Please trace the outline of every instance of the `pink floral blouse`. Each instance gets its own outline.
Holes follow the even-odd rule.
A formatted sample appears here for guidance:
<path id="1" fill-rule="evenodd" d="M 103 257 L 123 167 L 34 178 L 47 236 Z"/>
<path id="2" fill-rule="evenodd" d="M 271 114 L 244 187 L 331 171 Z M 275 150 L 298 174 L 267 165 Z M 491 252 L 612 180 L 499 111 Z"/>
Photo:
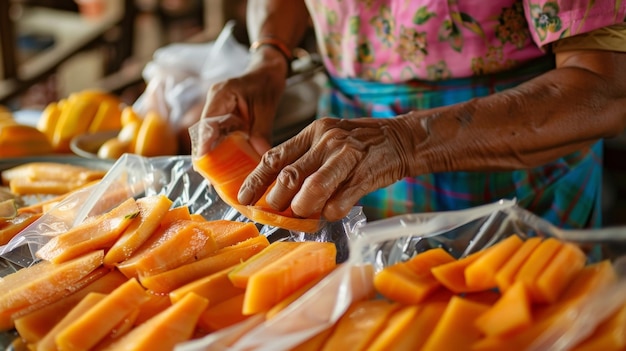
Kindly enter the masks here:
<path id="1" fill-rule="evenodd" d="M 408 81 L 413 79 L 436 80 L 467 77 L 481 74 L 498 72 L 512 68 L 545 54 L 547 45 L 559 39 L 590 31 L 605 26 L 626 21 L 626 1 L 616 0 L 525 0 L 314 0 L 305 0 L 315 23 L 320 50 L 324 57 L 326 67 L 331 75 L 346 78 L 358 78 L 387 83 Z"/>

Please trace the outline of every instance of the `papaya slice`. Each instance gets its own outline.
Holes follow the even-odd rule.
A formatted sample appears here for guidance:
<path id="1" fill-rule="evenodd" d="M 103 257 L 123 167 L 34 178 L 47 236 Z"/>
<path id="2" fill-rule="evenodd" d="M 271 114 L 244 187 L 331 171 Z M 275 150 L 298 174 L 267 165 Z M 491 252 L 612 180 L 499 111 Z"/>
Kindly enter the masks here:
<path id="1" fill-rule="evenodd" d="M 27 310 L 41 303 L 48 303 L 61 299 L 89 283 L 82 280 L 103 264 L 103 251 L 95 251 L 91 253 L 60 264 L 54 264 L 44 261 L 29 267 L 21 269 L 5 277 L 0 282 L 0 330 L 8 330 L 14 326 L 12 318 L 20 312 Z"/>
<path id="2" fill-rule="evenodd" d="M 97 216 L 89 218 L 82 223 L 70 229 L 66 232 L 57 235 L 53 237 L 43 246 L 36 252 L 36 256 L 42 259 L 57 263 L 63 262 L 69 259 L 85 254 L 94 250 L 103 249 L 111 247 L 123 231 L 129 226 L 132 221 L 139 213 L 139 209 L 134 198 L 129 198 L 109 211 Z"/>
<path id="3" fill-rule="evenodd" d="M 454 257 L 441 248 L 435 248 L 418 254 L 406 262 L 397 263 L 386 267 L 377 274 L 374 278 L 374 285 L 377 291 L 389 299 L 406 304 L 416 304 L 421 302 L 438 289 L 442 285 L 437 278 L 432 274 L 431 269 L 440 265 L 456 261 Z"/>
<path id="4" fill-rule="evenodd" d="M 300 288 L 279 302 L 275 304 L 272 308 L 265 313 L 266 319 L 270 319 L 274 317 L 284 309 L 294 302 L 298 299 L 323 279 L 325 278 L 325 275 L 322 275 L 317 278 L 304 285 Z"/>
<path id="5" fill-rule="evenodd" d="M 216 244 L 210 232 L 205 230 L 194 221 L 188 220 L 180 220 L 172 223 L 167 227 L 161 227 L 128 259 L 117 264 L 117 268 L 128 277 L 136 277 L 140 279 L 144 277 L 164 272 L 178 267 L 184 264 L 203 258 L 217 250 Z"/>
<path id="6" fill-rule="evenodd" d="M 136 279 L 132 278 L 114 290 L 95 305 L 77 318 L 73 320 L 56 335 L 55 340 L 58 348 L 62 350 L 89 350 L 95 346 L 100 342 L 121 322 L 136 308 L 149 299 L 149 295 Z"/>
<path id="7" fill-rule="evenodd" d="M 234 274 L 244 276 L 249 272 L 249 277 L 247 281 L 243 310 L 243 314 L 248 315 L 265 312 L 292 293 L 316 278 L 325 275 L 336 267 L 336 247 L 334 243 L 309 241 L 307 242 L 299 242 L 295 248 L 269 263 L 259 267 L 254 261 L 250 264 L 245 263 L 229 274 L 231 281 Z M 274 248 L 285 247 L 278 244 L 287 244 L 284 242 L 275 242 L 257 255 L 271 255 Z"/>
<path id="8" fill-rule="evenodd" d="M 287 255 L 298 248 L 303 243 L 295 242 L 289 242 L 277 241 L 279 242 L 274 242 L 260 252 L 236 267 L 228 274 L 229 278 L 234 286 L 241 288 L 246 288 L 251 275 L 266 267 L 266 266 Z"/>
<path id="9" fill-rule="evenodd" d="M 484 334 L 488 336 L 501 335 L 506 335 L 530 326 L 532 322 L 532 314 L 530 297 L 524 282 L 518 281 L 511 286 L 491 308 L 476 318 L 475 323 L 476 327 Z"/>
<path id="10" fill-rule="evenodd" d="M 111 343 L 105 350 L 112 350 L 116 351 L 129 350 L 137 350 L 166 351 L 173 350 L 177 344 L 189 340 L 192 336 L 197 324 L 200 314 L 205 310 L 208 305 L 208 300 L 192 293 L 186 295 L 179 301 L 157 315 L 140 325 L 121 337 L 115 342 Z"/>
<path id="11" fill-rule="evenodd" d="M 485 290 L 497 287 L 497 283 L 495 279 L 495 274 L 514 253 L 520 248 L 523 243 L 522 239 L 516 235 L 512 235 L 486 249 L 483 255 L 465 269 L 465 280 L 468 286 L 474 289 L 481 289 Z"/>
<path id="12" fill-rule="evenodd" d="M 140 308 L 137 307 L 131 310 L 128 315 L 123 318 L 119 323 L 112 328 L 111 332 L 104 337 L 92 350 L 102 350 L 109 347 L 113 343 L 117 341 L 120 337 L 124 335 L 128 332 L 133 329 L 137 322 L 136 321 L 140 313 Z"/>
<path id="13" fill-rule="evenodd" d="M 515 277 L 515 281 L 522 281 L 526 286 L 533 302 L 542 302 L 541 294 L 536 287 L 536 283 L 540 275 L 546 268 L 552 259 L 563 245 L 563 242 L 554 238 L 549 238 L 542 241 L 532 253 L 521 267 Z"/>
<path id="14" fill-rule="evenodd" d="M 61 320 L 57 323 L 54 326 L 41 340 L 37 345 L 37 350 L 42 351 L 57 351 L 56 338 L 59 332 L 75 321 L 79 317 L 87 312 L 98 303 L 103 300 L 106 294 L 94 292 L 90 292 L 85 296 L 64 316 L 62 316 Z"/>
<path id="15" fill-rule="evenodd" d="M 208 299 L 211 305 L 216 305 L 236 295 L 243 294 L 245 289 L 237 287 L 230 281 L 228 274 L 235 266 L 232 266 L 201 278 L 193 281 L 176 289 L 169 293 L 169 297 L 172 303 L 175 303 L 184 297 L 188 293 L 193 292 Z"/>
<path id="16" fill-rule="evenodd" d="M 401 305 L 384 300 L 364 300 L 354 302 L 346 311 L 342 317 L 338 320 L 334 330 L 325 343 L 322 351 L 341 350 L 365 350 L 371 342 L 383 329 L 386 324 L 388 319 Z"/>
<path id="17" fill-rule="evenodd" d="M 179 207 L 170 208 L 163 216 L 160 221 L 160 225 L 164 227 L 170 226 L 173 222 L 183 220 L 192 220 L 191 215 L 188 206 L 177 206 Z"/>
<path id="18" fill-rule="evenodd" d="M 481 288 L 477 288 L 468 286 L 465 279 L 465 271 L 468 266 L 480 258 L 486 251 L 479 251 L 459 259 L 452 262 L 446 263 L 436 266 L 431 269 L 431 272 L 436 279 L 444 286 L 453 292 L 458 293 L 463 293 L 474 292 L 484 290 Z"/>
<path id="19" fill-rule="evenodd" d="M 71 294 L 53 303 L 48 304 L 27 314 L 15 319 L 15 328 L 18 332 L 21 338 L 30 344 L 34 344 L 38 342 L 74 307 L 88 294 L 93 292 L 105 294 L 109 293 L 122 284 L 128 279 L 116 270 L 110 271 L 103 267 L 97 269 L 105 271 L 104 275 L 96 279 L 82 288 Z"/>
<path id="20" fill-rule="evenodd" d="M 142 324 L 163 311 L 172 305 L 172 303 L 168 295 L 153 294 L 148 291 L 149 299 L 143 303 L 141 305 L 138 309 L 138 313 L 137 317 L 134 322 L 134 326 Z"/>
<path id="21" fill-rule="evenodd" d="M 290 209 L 280 212 L 269 207 L 263 199 L 253 206 L 245 206 L 240 204 L 237 199 L 237 194 L 247 175 L 251 173 L 258 164 L 261 158 L 249 143 L 246 134 L 239 132 L 233 132 L 224 137 L 213 149 L 201 156 L 193 159 L 194 169 L 210 182 L 222 200 L 253 221 L 263 224 L 301 232 L 316 232 L 321 226 L 320 214 L 316 214 L 307 219 L 296 218 Z"/>
<path id="22" fill-rule="evenodd" d="M 549 304 L 535 305 L 533 312 L 533 322 L 530 326 L 511 335 L 499 335 L 482 338 L 472 345 L 472 349 L 484 351 L 491 350 L 527 350 L 530 345 L 543 333 L 558 322 L 560 318 L 572 313 L 581 303 L 585 303 L 585 298 L 595 292 L 608 287 L 616 281 L 617 277 L 615 270 L 609 261 L 602 261 L 584 267 L 574 278 L 556 302 Z"/>
<path id="23" fill-rule="evenodd" d="M 179 267 L 157 274 L 140 278 L 141 283 L 149 290 L 156 293 L 169 293 L 173 290 L 195 280 L 233 266 L 248 259 L 269 245 L 268 239 L 264 235 L 260 235 L 253 238 L 246 240 L 235 245 L 223 248 L 199 260 L 179 266 Z"/>
<path id="24" fill-rule="evenodd" d="M 496 272 L 495 279 L 497 283 L 498 289 L 502 292 L 506 291 L 514 283 L 516 275 L 522 266 L 528 259 L 537 246 L 541 243 L 542 239 L 538 237 L 533 237 L 524 241 L 522 245 L 506 263 Z"/>
<path id="25" fill-rule="evenodd" d="M 41 213 L 18 213 L 15 217 L 7 219 L 0 219 L 0 246 L 5 245 L 14 237 L 29 225 L 40 217 L 41 217 Z"/>
<path id="26" fill-rule="evenodd" d="M 204 229 L 208 230 L 212 233 L 217 246 L 220 249 L 229 246 L 234 245 L 238 243 L 257 236 L 261 234 L 255 224 L 251 222 L 243 222 L 227 220 L 213 220 L 211 221 L 205 221 L 200 224 Z"/>
<path id="27" fill-rule="evenodd" d="M 535 297 L 538 301 L 552 303 L 558 300 L 561 294 L 566 288 L 574 277 L 584 268 L 586 261 L 586 255 L 579 247 L 571 243 L 564 243 L 545 269 L 541 272 L 534 284 Z"/>
<path id="28" fill-rule="evenodd" d="M 104 264 L 110 266 L 127 259 L 145 242 L 158 227 L 161 219 L 168 210 L 172 204 L 172 201 L 164 195 L 156 195 L 139 198 L 136 202 L 139 210 L 138 214 L 106 253 L 104 259 Z"/>
<path id="29" fill-rule="evenodd" d="M 467 346 L 477 341 L 481 336 L 480 330 L 476 328 L 474 323 L 476 318 L 488 310 L 489 306 L 474 302 L 454 295 L 450 300 L 443 314 L 422 349 L 426 351 L 435 350 L 458 350 L 467 349 Z"/>
<path id="30" fill-rule="evenodd" d="M 388 350 L 401 351 L 408 351 L 417 350 L 412 339 L 416 333 L 413 333 L 413 324 L 420 311 L 420 306 L 416 305 L 408 305 L 403 307 L 392 315 L 381 332 L 372 342 L 367 349 L 373 351 L 384 351 Z"/>
<path id="31" fill-rule="evenodd" d="M 242 310 L 244 302 L 244 294 L 242 293 L 231 297 L 214 305 L 209 306 L 201 315 L 198 321 L 198 325 L 203 331 L 212 332 L 220 330 L 234 325 L 247 319 L 250 316 L 242 314 Z"/>

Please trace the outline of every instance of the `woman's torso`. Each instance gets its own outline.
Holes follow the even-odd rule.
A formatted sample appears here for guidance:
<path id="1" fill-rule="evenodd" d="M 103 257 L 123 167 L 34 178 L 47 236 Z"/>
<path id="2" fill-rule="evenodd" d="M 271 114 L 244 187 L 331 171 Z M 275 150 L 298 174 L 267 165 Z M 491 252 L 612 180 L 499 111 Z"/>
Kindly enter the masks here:
<path id="1" fill-rule="evenodd" d="M 544 46 L 560 38 L 582 33 L 615 22 L 614 17 L 624 18 L 624 9 L 617 6 L 614 0 L 583 1 L 579 0 L 540 1 L 492 0 L 488 2 L 480 0 L 306 0 L 314 22 L 319 46 L 329 73 L 334 76 L 344 78 L 357 78 L 387 83 L 402 82 L 415 79 L 432 81 L 494 73 L 514 68 L 545 54 Z"/>

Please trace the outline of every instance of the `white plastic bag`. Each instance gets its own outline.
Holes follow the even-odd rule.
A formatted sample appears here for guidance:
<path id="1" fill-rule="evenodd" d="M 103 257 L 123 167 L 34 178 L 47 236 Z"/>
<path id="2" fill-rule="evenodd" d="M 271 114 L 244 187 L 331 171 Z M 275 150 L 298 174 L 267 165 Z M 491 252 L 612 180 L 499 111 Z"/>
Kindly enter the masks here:
<path id="1" fill-rule="evenodd" d="M 217 39 L 213 42 L 198 44 L 175 43 L 161 48 L 154 53 L 153 60 L 146 65 L 142 73 L 147 84 L 144 92 L 135 102 L 132 107 L 143 117 L 148 111 L 152 110 L 167 118 L 169 125 L 174 128 L 176 134 L 189 127 L 184 120 L 185 113 L 195 106 L 203 105 L 206 97 L 206 93 L 212 84 L 240 75 L 248 64 L 249 58 L 249 53 L 246 47 L 238 42 L 233 35 L 234 21 L 229 21 L 224 27 Z"/>

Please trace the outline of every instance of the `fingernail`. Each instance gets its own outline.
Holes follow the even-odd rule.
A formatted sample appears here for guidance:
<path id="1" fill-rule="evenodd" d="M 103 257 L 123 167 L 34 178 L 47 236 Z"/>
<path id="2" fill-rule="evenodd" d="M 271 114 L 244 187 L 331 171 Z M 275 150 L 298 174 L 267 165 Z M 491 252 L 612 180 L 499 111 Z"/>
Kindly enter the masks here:
<path id="1" fill-rule="evenodd" d="M 239 190 L 238 195 L 238 200 L 240 204 L 245 205 L 249 205 L 252 200 L 252 198 L 254 194 L 248 187 L 244 186 Z"/>

